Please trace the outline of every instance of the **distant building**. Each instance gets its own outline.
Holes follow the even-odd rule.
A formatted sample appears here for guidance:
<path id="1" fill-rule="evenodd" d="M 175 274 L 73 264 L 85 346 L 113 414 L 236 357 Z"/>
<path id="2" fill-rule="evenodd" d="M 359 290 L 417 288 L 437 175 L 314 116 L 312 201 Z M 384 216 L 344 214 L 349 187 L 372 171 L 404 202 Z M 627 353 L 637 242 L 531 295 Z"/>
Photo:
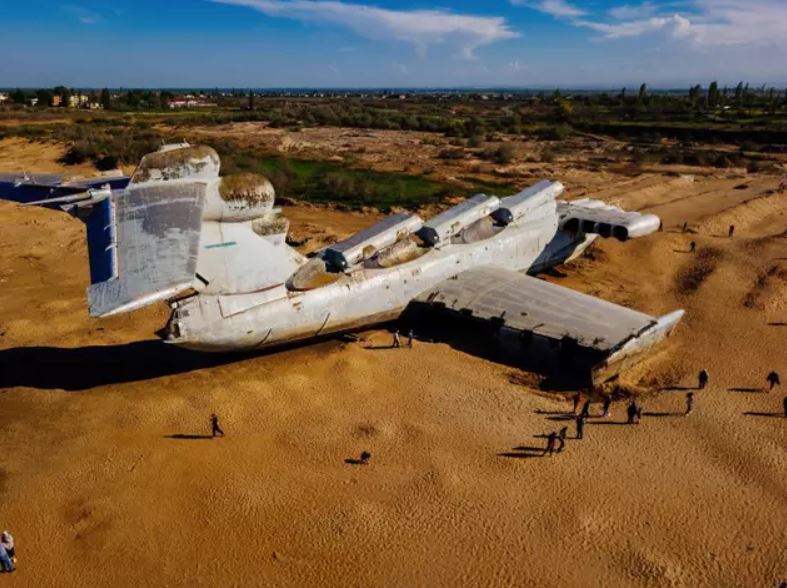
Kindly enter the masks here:
<path id="1" fill-rule="evenodd" d="M 35 98 L 31 98 L 27 101 L 30 106 L 35 106 L 39 103 L 39 99 L 37 97 Z"/>
<path id="2" fill-rule="evenodd" d="M 81 107 L 85 105 L 89 102 L 89 98 L 87 95 L 75 94 L 68 97 L 68 106 L 72 108 L 76 108 Z"/>
<path id="3" fill-rule="evenodd" d="M 58 95 L 53 95 L 51 101 L 51 106 L 56 107 L 58 107 L 62 105 L 63 100 L 62 96 Z"/>
<path id="4" fill-rule="evenodd" d="M 218 104 L 206 100 L 205 98 L 200 97 L 196 97 L 192 95 L 187 95 L 185 96 L 178 96 L 170 100 L 168 103 L 169 108 L 173 109 L 180 108 L 199 108 L 214 107 Z"/>
<path id="5" fill-rule="evenodd" d="M 4 92 L 0 92 L 0 103 L 3 103 L 9 100 L 9 94 Z"/>

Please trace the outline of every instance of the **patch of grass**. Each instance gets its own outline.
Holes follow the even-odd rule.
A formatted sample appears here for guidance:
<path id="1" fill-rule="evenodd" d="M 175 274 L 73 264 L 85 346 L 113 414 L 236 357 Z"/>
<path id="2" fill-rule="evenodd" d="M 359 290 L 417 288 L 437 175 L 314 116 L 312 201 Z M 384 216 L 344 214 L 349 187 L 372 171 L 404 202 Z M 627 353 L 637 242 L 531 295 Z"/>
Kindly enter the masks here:
<path id="1" fill-rule="evenodd" d="M 246 153 L 231 152 L 222 155 L 222 169 L 224 174 L 243 172 L 263 173 L 271 180 L 279 197 L 288 197 L 318 203 L 329 203 L 349 208 L 370 207 L 386 210 L 394 207 L 415 208 L 427 204 L 439 203 L 448 195 L 467 195 L 488 187 L 480 182 L 474 190 L 428 179 L 423 176 L 350 168 L 331 162 L 262 156 Z"/>

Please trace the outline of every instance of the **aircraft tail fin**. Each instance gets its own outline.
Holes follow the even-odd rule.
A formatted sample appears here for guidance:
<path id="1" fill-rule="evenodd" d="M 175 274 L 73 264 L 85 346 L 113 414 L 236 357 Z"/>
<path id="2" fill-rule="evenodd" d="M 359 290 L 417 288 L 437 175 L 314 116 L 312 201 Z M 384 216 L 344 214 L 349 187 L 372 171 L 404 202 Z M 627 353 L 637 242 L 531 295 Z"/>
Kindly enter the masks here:
<path id="1" fill-rule="evenodd" d="M 126 189 L 99 203 L 86 219 L 92 283 L 88 292 L 90 315 L 106 316 L 134 310 L 153 303 L 197 292 L 227 296 L 250 293 L 282 285 L 305 260 L 285 243 L 288 224 L 273 207 L 274 189 L 265 178 L 249 174 L 219 178 L 219 156 L 209 147 L 182 144 L 164 147 L 144 157 Z"/>

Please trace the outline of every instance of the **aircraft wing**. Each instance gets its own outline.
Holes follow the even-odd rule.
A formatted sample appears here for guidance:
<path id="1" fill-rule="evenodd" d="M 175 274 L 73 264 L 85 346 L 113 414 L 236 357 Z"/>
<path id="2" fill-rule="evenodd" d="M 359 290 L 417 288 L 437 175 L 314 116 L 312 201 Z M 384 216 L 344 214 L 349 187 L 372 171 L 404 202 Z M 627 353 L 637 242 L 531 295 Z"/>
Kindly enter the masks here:
<path id="1" fill-rule="evenodd" d="M 574 352 L 591 363 L 594 381 L 604 378 L 611 367 L 645 351 L 669 334 L 683 315 L 682 309 L 658 318 L 517 272 L 496 267 L 480 267 L 457 275 L 418 296 L 414 302 L 487 323 L 500 334 L 524 344 L 526 353 L 530 344 L 537 340 Z"/>

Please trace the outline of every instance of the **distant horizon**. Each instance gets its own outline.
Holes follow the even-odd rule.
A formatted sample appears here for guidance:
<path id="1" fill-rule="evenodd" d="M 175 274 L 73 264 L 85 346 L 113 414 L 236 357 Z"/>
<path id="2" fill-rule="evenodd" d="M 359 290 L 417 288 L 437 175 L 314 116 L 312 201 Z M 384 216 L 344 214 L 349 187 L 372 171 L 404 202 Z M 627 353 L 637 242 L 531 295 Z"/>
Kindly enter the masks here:
<path id="1" fill-rule="evenodd" d="M 542 86 L 509 86 L 501 85 L 479 86 L 304 86 L 143 86 L 71 86 L 59 83 L 51 85 L 31 86 L 0 86 L 2 92 L 43 90 L 51 90 L 61 85 L 71 90 L 90 91 L 99 91 L 106 89 L 113 91 L 129 91 L 134 90 L 151 91 L 248 92 L 376 92 L 456 93 L 479 92 L 511 92 L 516 93 L 539 92 L 596 92 L 600 93 L 613 91 L 618 92 L 625 88 L 638 90 L 643 82 L 638 83 L 603 86 L 562 85 Z M 758 90 L 764 86 L 766 90 L 787 90 L 787 82 L 755 82 L 740 80 L 734 83 L 725 84 L 717 82 L 720 88 L 734 89 L 740 83 L 748 85 L 750 89 Z M 707 88 L 715 79 L 708 82 L 697 82 L 691 84 L 668 86 L 652 86 L 646 82 L 647 92 L 658 92 L 662 93 L 688 91 L 691 87 L 699 83 L 702 88 Z"/>

